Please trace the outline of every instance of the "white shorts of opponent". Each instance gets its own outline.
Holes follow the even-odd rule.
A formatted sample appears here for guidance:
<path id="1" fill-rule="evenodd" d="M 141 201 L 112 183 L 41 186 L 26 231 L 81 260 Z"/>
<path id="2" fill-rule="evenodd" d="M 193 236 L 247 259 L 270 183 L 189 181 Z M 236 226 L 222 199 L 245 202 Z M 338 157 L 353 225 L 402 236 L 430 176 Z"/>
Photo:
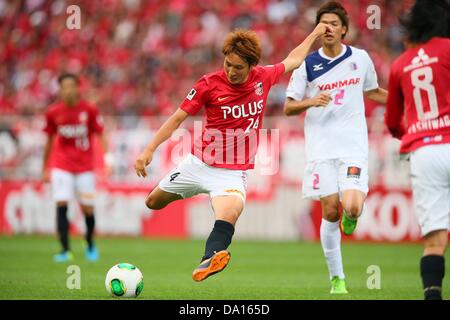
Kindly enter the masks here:
<path id="1" fill-rule="evenodd" d="M 450 226 L 450 144 L 436 144 L 422 147 L 410 153 L 410 170 L 415 210 L 421 229 L 422 237 L 433 231 L 440 230 L 449 230 Z"/>
<path id="2" fill-rule="evenodd" d="M 346 190 L 358 190 L 366 194 L 368 193 L 368 159 L 346 158 L 342 159 L 327 159 L 308 162 L 305 169 L 302 189 L 303 193 L 303 198 L 318 200 L 323 197 L 338 193 L 341 198 L 342 192 Z"/>
<path id="3" fill-rule="evenodd" d="M 79 173 L 73 173 L 61 169 L 55 168 L 51 170 L 51 184 L 53 197 L 55 201 L 65 201 L 78 200 L 83 205 L 90 206 L 94 205 L 95 191 L 95 174 L 91 171 Z"/>
<path id="4" fill-rule="evenodd" d="M 184 198 L 188 198 L 201 193 L 209 194 L 210 198 L 217 196 L 234 195 L 240 197 L 245 205 L 246 193 L 247 175 L 246 171 L 212 167 L 208 165 L 190 153 L 181 161 L 179 165 L 169 172 L 159 183 L 159 188 L 166 192 L 178 194 Z"/>

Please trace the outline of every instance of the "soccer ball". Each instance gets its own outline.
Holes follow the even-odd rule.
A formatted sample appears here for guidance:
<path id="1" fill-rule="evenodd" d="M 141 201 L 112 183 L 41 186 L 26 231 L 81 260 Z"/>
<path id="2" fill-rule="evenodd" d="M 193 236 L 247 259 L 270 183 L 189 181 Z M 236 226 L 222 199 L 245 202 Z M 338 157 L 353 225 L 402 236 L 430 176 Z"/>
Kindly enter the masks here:
<path id="1" fill-rule="evenodd" d="M 136 297 L 142 292 L 144 284 L 143 280 L 143 276 L 140 270 L 135 266 L 131 264 L 127 263 L 121 263 L 112 267 L 108 272 L 106 276 L 105 283 L 106 288 L 109 293 L 116 297 Z"/>

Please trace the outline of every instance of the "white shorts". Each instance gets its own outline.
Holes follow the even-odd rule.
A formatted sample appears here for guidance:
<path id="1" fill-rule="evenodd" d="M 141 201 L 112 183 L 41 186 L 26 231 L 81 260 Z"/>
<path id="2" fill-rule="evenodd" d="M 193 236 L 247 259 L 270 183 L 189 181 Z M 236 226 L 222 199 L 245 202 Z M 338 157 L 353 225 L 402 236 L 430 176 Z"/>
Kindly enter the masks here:
<path id="1" fill-rule="evenodd" d="M 190 153 L 187 157 L 182 160 L 180 164 L 168 173 L 159 183 L 159 188 L 166 192 L 178 194 L 184 198 L 188 198 L 201 193 L 209 194 L 211 198 L 216 196 L 233 195 L 239 196 L 245 204 L 246 192 L 246 182 L 247 176 L 246 171 L 240 170 L 234 170 L 209 166 Z"/>
<path id="2" fill-rule="evenodd" d="M 412 187 L 416 214 L 418 218 L 421 229 L 422 237 L 433 231 L 440 230 L 450 230 L 450 144 L 438 144 L 436 145 L 431 145 L 419 148 L 410 154 L 410 168 Z"/>
<path id="3" fill-rule="evenodd" d="M 303 198 L 318 200 L 322 197 L 338 193 L 341 197 L 344 190 L 358 190 L 366 194 L 368 193 L 368 159 L 362 159 L 346 158 L 344 159 L 330 159 L 308 162 L 305 169 L 302 188 L 303 194 Z"/>
<path id="4" fill-rule="evenodd" d="M 51 172 L 51 181 L 53 197 L 55 201 L 70 201 L 76 199 L 83 205 L 90 206 L 94 204 L 95 188 L 95 176 L 93 172 L 73 173 L 55 168 Z"/>

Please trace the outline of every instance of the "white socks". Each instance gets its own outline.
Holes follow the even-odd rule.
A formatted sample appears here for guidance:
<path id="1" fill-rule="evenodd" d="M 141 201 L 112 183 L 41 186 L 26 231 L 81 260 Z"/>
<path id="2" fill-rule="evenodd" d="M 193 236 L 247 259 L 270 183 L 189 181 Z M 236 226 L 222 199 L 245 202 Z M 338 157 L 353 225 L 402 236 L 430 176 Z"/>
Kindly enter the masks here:
<path id="1" fill-rule="evenodd" d="M 339 228 L 339 220 L 335 222 L 330 222 L 322 218 L 320 229 L 320 234 L 321 242 L 323 250 L 327 263 L 330 276 L 330 279 L 335 276 L 337 276 L 342 279 L 346 278 L 343 272 L 343 267 L 341 253 L 341 234 Z"/>

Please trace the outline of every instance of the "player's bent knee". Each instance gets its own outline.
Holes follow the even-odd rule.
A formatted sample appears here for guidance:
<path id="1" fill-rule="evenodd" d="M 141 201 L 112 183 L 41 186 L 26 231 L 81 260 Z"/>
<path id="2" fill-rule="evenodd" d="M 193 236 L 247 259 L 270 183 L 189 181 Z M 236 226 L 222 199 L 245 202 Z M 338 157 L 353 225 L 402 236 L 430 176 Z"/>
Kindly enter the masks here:
<path id="1" fill-rule="evenodd" d="M 242 211 L 243 210 L 238 209 L 234 209 L 229 213 L 229 217 L 235 221 L 237 221 L 237 220 L 239 217 Z"/>
<path id="2" fill-rule="evenodd" d="M 333 222 L 339 220 L 339 209 L 338 205 L 334 204 L 329 204 L 331 205 L 322 205 L 322 218 L 328 221 Z"/>
<path id="3" fill-rule="evenodd" d="M 357 204 L 352 204 L 352 205 L 345 207 L 344 208 L 345 211 L 347 215 L 348 216 L 352 218 L 358 218 L 362 210 L 362 206 L 361 206 Z"/>
<path id="4" fill-rule="evenodd" d="M 327 196 L 320 199 L 321 203 L 322 213 L 322 218 L 326 220 L 331 222 L 335 222 L 339 220 L 339 197 L 336 195 L 330 195 L 332 196 Z"/>
<path id="5" fill-rule="evenodd" d="M 242 212 L 244 207 L 244 201 L 241 197 L 233 195 L 228 195 L 224 196 L 220 195 L 221 196 L 216 196 L 212 197 L 211 201 L 215 216 L 217 220 L 223 220 L 228 222 L 234 225 Z"/>
<path id="6" fill-rule="evenodd" d="M 239 215 L 233 214 L 227 214 L 223 215 L 217 216 L 217 220 L 221 220 L 226 221 L 232 224 L 233 225 L 235 225 L 239 217 Z"/>
<path id="7" fill-rule="evenodd" d="M 146 206 L 150 209 L 154 210 L 158 210 L 163 208 L 167 205 L 161 202 L 153 196 L 149 195 L 145 201 Z"/>
<path id="8" fill-rule="evenodd" d="M 322 208 L 322 218 L 328 221 L 333 222 L 339 220 L 339 210 L 338 206 L 334 206 L 326 206 Z"/>
<path id="9" fill-rule="evenodd" d="M 339 220 L 339 213 L 337 209 L 336 210 L 328 211 L 323 212 L 322 214 L 322 218 L 330 222 L 335 222 Z"/>
<path id="10" fill-rule="evenodd" d="M 241 210 L 237 208 L 232 208 L 227 210 L 225 211 L 227 212 L 222 212 L 216 213 L 216 219 L 219 220 L 223 220 L 228 222 L 234 225 L 237 221 L 242 211 L 243 210 Z"/>
<path id="11" fill-rule="evenodd" d="M 148 208 L 153 210 L 157 210 L 161 209 L 165 207 L 172 202 L 176 201 L 184 198 L 181 195 L 172 193 L 166 192 L 157 187 L 153 190 L 150 193 L 145 200 L 145 203 Z"/>
<path id="12" fill-rule="evenodd" d="M 424 251 L 424 256 L 431 255 L 438 255 L 443 256 L 445 253 L 446 249 L 446 245 L 436 244 L 431 244 L 433 245 L 429 245 L 425 246 Z"/>
<path id="13" fill-rule="evenodd" d="M 447 244 L 448 246 L 447 230 L 436 230 L 438 231 L 433 231 L 426 235 L 424 241 L 424 255 L 444 255 L 446 250 Z"/>
<path id="14" fill-rule="evenodd" d="M 82 212 L 86 215 L 88 216 L 92 216 L 94 213 L 94 207 L 91 205 L 82 205 L 81 208 L 82 208 Z"/>

